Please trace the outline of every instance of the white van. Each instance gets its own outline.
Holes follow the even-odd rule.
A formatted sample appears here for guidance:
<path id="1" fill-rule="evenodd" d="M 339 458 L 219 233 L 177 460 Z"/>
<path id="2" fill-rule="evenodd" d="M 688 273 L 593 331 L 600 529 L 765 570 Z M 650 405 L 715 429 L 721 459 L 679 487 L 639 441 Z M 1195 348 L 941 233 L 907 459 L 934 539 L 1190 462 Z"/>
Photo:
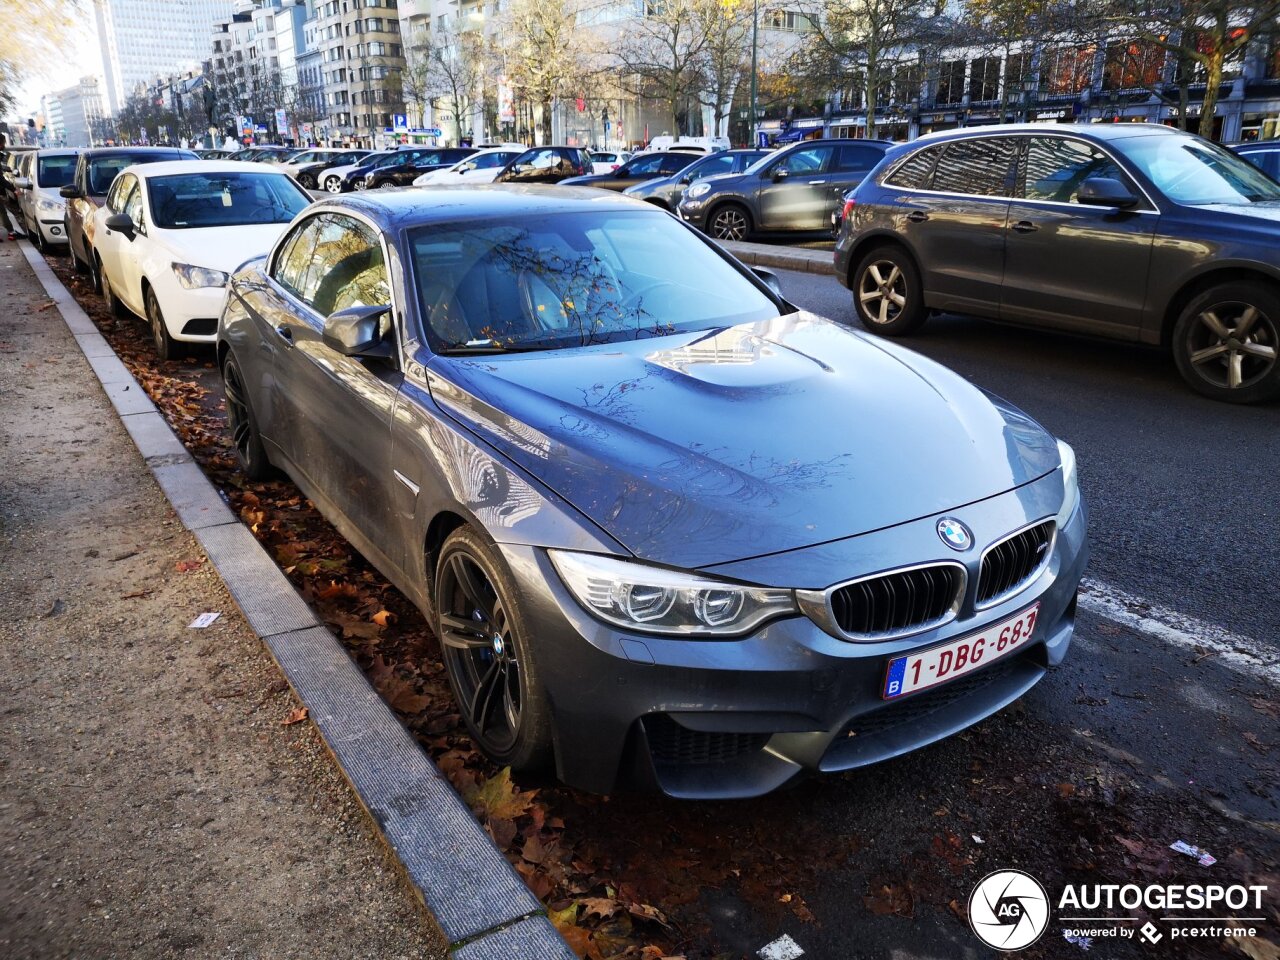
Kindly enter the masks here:
<path id="1" fill-rule="evenodd" d="M 661 151 L 674 149 L 695 151 L 709 154 L 730 149 L 731 145 L 727 137 L 694 137 L 688 136 L 674 137 L 665 135 L 652 138 L 647 150 L 652 151 Z"/>

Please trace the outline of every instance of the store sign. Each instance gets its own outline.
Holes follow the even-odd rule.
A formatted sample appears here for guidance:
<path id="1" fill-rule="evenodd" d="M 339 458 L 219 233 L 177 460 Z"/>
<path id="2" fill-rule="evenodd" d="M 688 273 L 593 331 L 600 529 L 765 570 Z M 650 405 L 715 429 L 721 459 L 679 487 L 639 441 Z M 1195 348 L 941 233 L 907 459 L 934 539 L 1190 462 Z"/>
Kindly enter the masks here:
<path id="1" fill-rule="evenodd" d="M 408 131 L 407 116 L 402 114 L 395 114 L 393 117 L 393 130 L 398 133 Z"/>
<path id="2" fill-rule="evenodd" d="M 286 109 L 276 109 L 274 116 L 277 132 L 283 133 L 288 130 L 288 119 Z"/>
<path id="3" fill-rule="evenodd" d="M 497 94 L 497 101 L 498 121 L 504 123 L 513 123 L 515 119 L 514 101 L 513 90 L 506 76 L 500 76 L 498 81 Z"/>

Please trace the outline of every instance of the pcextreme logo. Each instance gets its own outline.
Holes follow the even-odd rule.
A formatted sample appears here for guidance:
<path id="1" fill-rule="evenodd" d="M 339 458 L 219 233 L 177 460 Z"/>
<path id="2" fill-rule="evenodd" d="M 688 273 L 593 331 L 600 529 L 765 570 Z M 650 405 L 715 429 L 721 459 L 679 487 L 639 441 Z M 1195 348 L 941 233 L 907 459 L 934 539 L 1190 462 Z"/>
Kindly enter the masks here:
<path id="1" fill-rule="evenodd" d="M 1252 938 L 1258 936 L 1258 924 L 1265 923 L 1264 897 L 1268 889 L 1266 885 L 1197 883 L 1189 884 L 1096 884 L 1066 885 L 1057 901 L 1058 918 L 1065 939 L 1087 948 L 1095 940 L 1136 940 L 1150 945 L 1187 939 Z M 1038 941 L 1050 925 L 1052 902 L 1042 883 L 1021 870 L 1007 869 L 993 872 L 979 881 L 968 901 L 968 919 L 974 934 L 988 947 L 1007 952 L 1025 949 Z M 1187 911 L 1211 916 L 1186 916 Z M 1154 918 L 1145 919 L 1138 911 Z"/>

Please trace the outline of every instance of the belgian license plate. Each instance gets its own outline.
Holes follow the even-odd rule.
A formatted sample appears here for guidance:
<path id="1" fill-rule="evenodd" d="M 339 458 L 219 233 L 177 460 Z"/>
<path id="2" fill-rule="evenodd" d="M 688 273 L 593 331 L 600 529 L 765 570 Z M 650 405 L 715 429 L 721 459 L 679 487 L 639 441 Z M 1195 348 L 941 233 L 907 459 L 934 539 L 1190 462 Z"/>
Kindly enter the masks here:
<path id="1" fill-rule="evenodd" d="M 984 666 L 1025 646 L 1031 637 L 1037 620 L 1039 604 L 1037 603 L 1012 617 L 973 634 L 928 649 L 889 660 L 882 697 L 887 700 L 913 693 L 951 680 Z"/>

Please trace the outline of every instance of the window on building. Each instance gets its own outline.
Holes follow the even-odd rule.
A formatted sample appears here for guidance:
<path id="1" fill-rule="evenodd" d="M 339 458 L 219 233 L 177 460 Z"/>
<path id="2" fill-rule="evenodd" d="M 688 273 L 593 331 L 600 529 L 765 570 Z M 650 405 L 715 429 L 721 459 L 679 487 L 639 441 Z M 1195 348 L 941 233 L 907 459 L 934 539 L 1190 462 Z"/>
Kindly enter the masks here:
<path id="1" fill-rule="evenodd" d="M 1052 96 L 1075 95 L 1091 86 L 1096 49 L 1095 45 L 1048 47 L 1042 51 L 1040 67 L 1041 86 L 1045 94 Z"/>
<path id="2" fill-rule="evenodd" d="M 969 87 L 970 100 L 975 103 L 999 100 L 1001 63 L 998 57 L 975 58 L 971 64 Z"/>
<path id="3" fill-rule="evenodd" d="M 1118 41 L 1107 44 L 1103 81 L 1103 90 L 1148 89 L 1162 84 L 1166 50 L 1152 41 L 1136 39 L 1129 41 Z"/>
<path id="4" fill-rule="evenodd" d="M 965 73 L 966 63 L 963 59 L 942 62 L 939 66 L 939 75 L 937 91 L 935 99 L 938 104 L 957 104 L 961 102 L 964 94 Z"/>
<path id="5" fill-rule="evenodd" d="M 797 11 L 775 9 L 766 11 L 762 20 L 762 28 L 777 31 L 795 33 L 809 33 L 814 31 L 814 24 L 808 16 Z"/>

